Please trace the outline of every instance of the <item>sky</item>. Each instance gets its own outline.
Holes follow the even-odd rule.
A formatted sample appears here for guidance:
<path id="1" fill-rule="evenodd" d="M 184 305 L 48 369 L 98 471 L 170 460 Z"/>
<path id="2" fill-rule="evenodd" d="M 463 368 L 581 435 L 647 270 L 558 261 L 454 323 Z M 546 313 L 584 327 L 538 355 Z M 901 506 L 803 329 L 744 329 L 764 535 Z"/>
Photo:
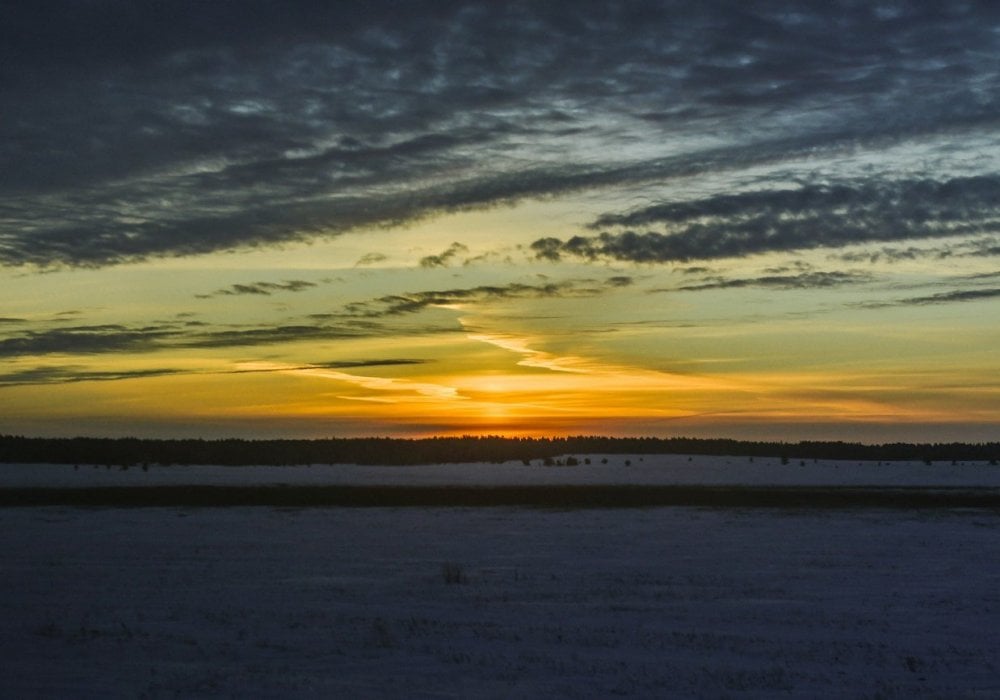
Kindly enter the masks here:
<path id="1" fill-rule="evenodd" d="M 417 436 L 466 434 L 683 436 L 864 441 L 983 441 L 1000 439 L 1000 9 L 996 2 L 708 2 L 237 1 L 0 1 L 0 433 L 46 436 L 257 437 Z"/>

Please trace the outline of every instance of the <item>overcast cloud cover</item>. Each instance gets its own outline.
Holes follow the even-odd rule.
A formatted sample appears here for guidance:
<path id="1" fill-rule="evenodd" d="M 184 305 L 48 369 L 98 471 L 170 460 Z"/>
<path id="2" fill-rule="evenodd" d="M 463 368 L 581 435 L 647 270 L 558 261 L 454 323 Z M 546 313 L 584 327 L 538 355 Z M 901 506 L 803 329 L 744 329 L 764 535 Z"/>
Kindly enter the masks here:
<path id="1" fill-rule="evenodd" d="M 271 2 L 264 0 L 176 1 L 0 2 L 0 265 L 97 266 L 310 239 L 472 207 L 504 206 L 528 198 L 677 182 L 677 196 L 606 214 L 564 237 L 540 236 L 528 251 L 544 259 L 611 260 L 665 263 L 874 242 L 905 251 L 907 240 L 979 235 L 981 249 L 993 249 L 1000 215 L 1000 157 L 995 146 L 1000 109 L 1000 4 L 993 2 L 541 2 Z M 455 246 L 421 261 L 428 268 L 460 262 L 464 245 Z M 233 289 L 222 294 L 272 293 L 278 288 Z"/>

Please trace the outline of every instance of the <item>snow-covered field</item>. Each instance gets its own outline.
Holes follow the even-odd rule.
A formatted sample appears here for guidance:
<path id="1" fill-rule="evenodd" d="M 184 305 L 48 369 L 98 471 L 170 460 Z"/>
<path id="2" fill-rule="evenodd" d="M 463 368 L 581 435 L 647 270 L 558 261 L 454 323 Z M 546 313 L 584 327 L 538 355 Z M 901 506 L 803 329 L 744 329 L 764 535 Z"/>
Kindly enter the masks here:
<path id="1" fill-rule="evenodd" d="M 37 508 L 0 508 L 0 694 L 4 697 L 612 697 L 737 697 L 1000 698 L 1000 514 L 992 510 L 822 510 L 665 508 L 564 510 L 505 508 Z M 675 483 L 880 484 L 997 486 L 997 469 L 982 465 L 781 464 L 748 459 L 608 456 L 609 464 L 586 468 L 461 465 L 426 467 L 180 468 L 113 470 L 47 466 L 0 466 L 0 486 L 63 485 L 94 478 L 177 484 L 236 478 L 243 483 L 472 483 L 537 483 L 525 479 L 606 483 Z"/>

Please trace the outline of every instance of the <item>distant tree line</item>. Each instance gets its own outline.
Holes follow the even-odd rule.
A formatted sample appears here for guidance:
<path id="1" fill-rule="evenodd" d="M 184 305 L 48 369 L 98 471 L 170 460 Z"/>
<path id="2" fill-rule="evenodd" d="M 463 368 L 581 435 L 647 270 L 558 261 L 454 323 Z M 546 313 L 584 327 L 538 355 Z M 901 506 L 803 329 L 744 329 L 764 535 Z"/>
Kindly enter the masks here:
<path id="1" fill-rule="evenodd" d="M 0 463 L 50 463 L 116 465 L 289 465 L 314 464 L 409 465 L 444 463 L 550 460 L 563 455 L 624 454 L 640 455 L 667 454 L 757 457 L 804 460 L 809 459 L 887 461 L 987 461 L 995 464 L 1000 455 L 1000 443 L 945 443 L 923 444 L 895 443 L 872 445 L 843 442 L 802 442 L 794 443 L 685 438 L 620 438 L 593 436 L 553 438 L 512 438 L 493 436 L 442 437 L 422 439 L 369 438 L 346 438 L 295 440 L 85 438 L 40 438 L 0 435 Z"/>

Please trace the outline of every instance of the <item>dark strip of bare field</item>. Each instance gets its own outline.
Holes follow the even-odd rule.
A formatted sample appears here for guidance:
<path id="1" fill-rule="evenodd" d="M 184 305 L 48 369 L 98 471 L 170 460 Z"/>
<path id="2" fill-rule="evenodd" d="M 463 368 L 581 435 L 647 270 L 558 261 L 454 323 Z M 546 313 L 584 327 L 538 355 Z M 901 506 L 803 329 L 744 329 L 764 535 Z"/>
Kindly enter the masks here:
<path id="1" fill-rule="evenodd" d="M 554 509 L 635 508 L 675 506 L 730 508 L 801 508 L 808 509 L 869 508 L 933 509 L 944 508 L 983 508 L 1000 510 L 1000 489 L 987 488 L 867 487 L 695 486 L 655 485 L 408 486 L 298 486 L 278 485 L 256 486 L 193 486 L 62 488 L 0 488 L 0 507 L 65 506 L 94 507 L 210 507 L 245 506 L 299 507 L 521 507 Z"/>

